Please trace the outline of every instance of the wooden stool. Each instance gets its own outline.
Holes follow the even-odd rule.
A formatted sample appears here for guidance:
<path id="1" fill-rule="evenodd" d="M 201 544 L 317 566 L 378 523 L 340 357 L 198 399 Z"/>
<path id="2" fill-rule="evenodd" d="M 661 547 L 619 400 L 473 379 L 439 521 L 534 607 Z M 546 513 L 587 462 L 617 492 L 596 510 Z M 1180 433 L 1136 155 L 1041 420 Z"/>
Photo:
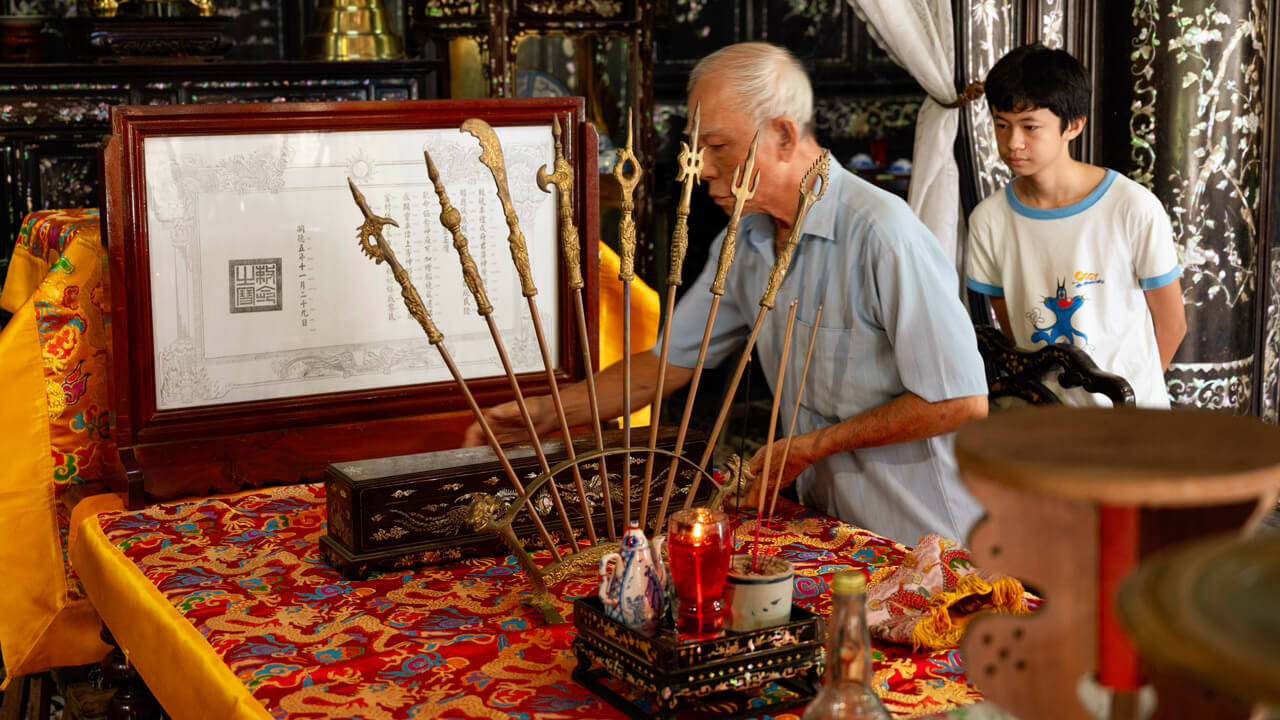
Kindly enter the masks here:
<path id="1" fill-rule="evenodd" d="M 1144 683 L 1136 651 L 1115 620 L 1113 606 L 1116 589 L 1141 556 L 1175 542 L 1211 532 L 1252 527 L 1275 505 L 1280 483 L 1280 430 L 1249 418 L 1203 412 L 1033 407 L 1004 412 L 967 426 L 958 433 L 956 449 L 960 469 L 970 489 L 987 508 L 987 515 L 968 540 L 977 565 L 1019 577 L 1046 600 L 1039 612 L 1028 616 L 985 616 L 972 622 L 961 644 L 970 678 L 989 698 L 1017 717 L 1082 720 L 1093 717 L 1078 700 L 1077 686 L 1095 673 L 1098 684 L 1113 691 L 1110 718 L 1137 718 L 1137 691 Z M 1168 702 L 1163 684 L 1155 683 L 1163 698 L 1155 717 L 1179 717 L 1188 705 Z"/>
<path id="2" fill-rule="evenodd" d="M 1163 551 L 1146 560 L 1121 588 L 1117 604 L 1125 625 L 1132 631 L 1144 659 L 1195 678 L 1203 684 L 1242 699 L 1280 708 L 1280 534 L 1242 540 L 1234 535 L 1198 541 L 1174 550 Z"/>

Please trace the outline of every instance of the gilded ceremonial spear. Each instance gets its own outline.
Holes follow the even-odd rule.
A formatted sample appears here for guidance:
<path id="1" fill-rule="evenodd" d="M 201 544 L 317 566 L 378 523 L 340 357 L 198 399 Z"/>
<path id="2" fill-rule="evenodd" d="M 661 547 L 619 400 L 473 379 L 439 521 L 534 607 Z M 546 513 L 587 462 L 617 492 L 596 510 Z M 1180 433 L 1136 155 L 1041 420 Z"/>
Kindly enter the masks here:
<path id="1" fill-rule="evenodd" d="M 824 151 L 800 180 L 799 202 L 794 220 L 782 249 L 775 257 L 756 319 L 729 385 L 717 419 L 709 437 L 714 439 L 718 436 L 728 415 L 732 400 L 746 364 L 746 358 L 751 352 L 766 314 L 772 308 L 799 238 L 801 226 L 811 206 L 819 200 L 825 192 L 829 173 L 830 157 L 828 152 Z M 706 470 L 716 443 L 712 440 L 707 446 L 698 466 Z M 696 475 L 684 504 L 685 509 L 690 507 L 700 481 L 700 475 Z M 811 182 L 816 185 L 810 189 Z"/>
<path id="2" fill-rule="evenodd" d="M 543 473 L 550 474 L 550 467 L 541 444 L 536 439 L 536 429 L 505 347 L 478 269 L 469 251 L 468 241 L 461 229 L 461 214 L 451 203 L 428 150 L 423 150 L 424 160 L 441 207 L 440 221 L 450 232 L 454 241 L 453 245 L 459 256 L 465 283 L 475 299 L 477 312 L 485 319 L 512 392 L 528 433 L 535 440 L 531 443 Z M 553 501 L 562 522 L 568 541 L 572 544 L 573 533 L 571 524 L 554 480 L 548 482 Z M 589 509 L 582 497 L 584 513 L 590 523 Z"/>
<path id="3" fill-rule="evenodd" d="M 632 149 L 633 134 L 631 118 L 629 114 L 627 144 L 617 151 L 618 159 L 612 172 L 621 187 L 621 208 L 622 214 L 619 224 L 620 269 L 618 278 L 622 285 L 623 337 L 623 428 L 624 462 L 623 481 L 624 503 L 624 524 L 630 525 L 630 494 L 631 398 L 631 284 L 634 279 L 635 227 L 632 215 L 634 209 L 633 192 L 639 181 L 642 171 Z M 628 165 L 632 168 L 629 174 L 626 169 Z"/>
<path id="4" fill-rule="evenodd" d="M 489 444 L 502 465 L 515 491 L 521 496 L 525 493 L 523 486 L 470 390 L 464 378 L 454 363 L 443 342 L 443 335 L 434 324 L 408 274 L 398 260 L 382 232 L 384 225 L 400 226 L 393 219 L 380 217 L 372 212 L 363 194 L 348 177 L 348 181 L 354 200 L 366 219 L 356 231 L 361 250 L 377 264 L 386 261 L 402 291 L 402 297 L 409 312 L 424 330 L 431 344 L 435 346 L 481 428 Z M 561 559 L 561 553 L 544 526 L 533 505 L 531 498 L 526 498 L 526 507 L 545 545 L 550 548 L 557 560 Z M 573 539 L 571 534 L 568 539 L 572 546 Z"/>
<path id="5" fill-rule="evenodd" d="M 527 300 L 537 340 L 542 357 L 567 456 L 570 462 L 575 485 L 582 503 L 590 542 L 594 545 L 597 540 L 591 517 L 583 483 L 576 459 L 572 438 L 560 395 L 553 362 L 544 336 L 536 299 L 537 290 L 532 277 L 526 245 L 508 187 L 506 171 L 500 141 L 490 125 L 480 118 L 472 118 L 462 122 L 461 129 L 477 138 L 482 148 L 480 160 L 490 171 L 494 179 L 509 231 L 508 240 L 511 255 L 520 279 L 523 295 Z M 540 441 L 535 436 L 530 438 L 535 445 Z"/>
<path id="6" fill-rule="evenodd" d="M 574 292 L 576 317 L 586 372 L 586 382 L 597 451 L 604 451 L 603 431 L 599 414 L 590 343 L 583 298 L 584 279 L 579 259 L 581 252 L 578 231 L 573 221 L 572 210 L 573 168 L 565 159 L 561 135 L 561 127 L 557 116 L 552 117 L 552 127 L 555 151 L 554 172 L 549 174 L 544 164 L 537 172 L 536 179 L 539 187 L 549 193 L 557 188 L 560 236 L 569 286 Z M 598 461 L 609 540 L 616 540 L 615 523 L 605 458 L 602 454 Z"/>
<path id="7" fill-rule="evenodd" d="M 735 200 L 720 252 L 715 278 L 711 287 L 712 300 L 687 396 L 676 440 L 674 451 L 677 456 L 681 454 L 697 392 L 701 373 L 728 272 L 734 258 L 737 232 L 745 203 L 754 196 L 759 181 L 759 171 L 755 169 L 755 157 L 759 134 L 758 130 L 750 146 L 744 164 L 736 168 L 731 188 Z M 672 492 L 677 469 L 674 464 L 668 470 L 666 482 L 655 525 L 655 532 L 661 532 Z"/>
<path id="8" fill-rule="evenodd" d="M 675 289 L 682 283 L 682 267 L 688 245 L 688 219 L 693 186 L 699 182 L 702 169 L 703 149 L 698 147 L 698 137 L 700 122 L 700 105 L 695 107 L 689 143 L 681 142 L 677 180 L 683 183 L 675 224 L 670 245 L 670 259 L 665 308 L 656 385 L 656 393 L 652 403 L 648 441 L 648 450 L 642 488 L 642 502 L 640 510 L 640 524 L 642 528 L 646 525 L 650 490 L 668 357 L 671 326 L 676 294 Z M 655 528 L 655 533 L 660 533 L 662 528 Z"/>

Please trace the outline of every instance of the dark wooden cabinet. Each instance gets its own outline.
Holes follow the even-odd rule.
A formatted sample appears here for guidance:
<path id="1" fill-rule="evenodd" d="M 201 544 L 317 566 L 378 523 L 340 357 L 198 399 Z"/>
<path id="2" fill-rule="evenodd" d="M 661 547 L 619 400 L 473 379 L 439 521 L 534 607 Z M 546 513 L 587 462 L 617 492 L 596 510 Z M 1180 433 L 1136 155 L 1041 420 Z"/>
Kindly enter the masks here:
<path id="1" fill-rule="evenodd" d="M 368 100 L 407 100 L 437 98 L 443 62 L 427 61 L 350 62 L 250 62 L 225 61 L 207 63 L 41 64 L 5 66 L 0 85 L 0 190 L 0 279 L 4 275 L 21 220 L 29 211 L 45 208 L 98 206 L 97 144 L 108 131 L 110 108 L 119 105 L 146 105 L 260 102 L 314 102 Z"/>

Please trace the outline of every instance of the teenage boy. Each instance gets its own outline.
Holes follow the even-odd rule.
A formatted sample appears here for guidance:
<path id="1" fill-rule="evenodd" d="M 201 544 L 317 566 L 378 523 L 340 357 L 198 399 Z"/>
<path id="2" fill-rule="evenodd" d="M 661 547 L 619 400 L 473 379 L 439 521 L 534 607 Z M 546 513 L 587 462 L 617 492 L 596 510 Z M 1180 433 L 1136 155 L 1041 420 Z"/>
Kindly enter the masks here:
<path id="1" fill-rule="evenodd" d="M 1026 350 L 1060 342 L 1084 348 L 1103 370 L 1120 375 L 1132 385 L 1139 406 L 1169 408 L 1163 373 L 1187 330 L 1179 281 L 1181 272 L 1168 218 L 1159 200 L 1144 187 L 1114 171 L 1073 160 L 1067 148 L 1085 126 L 1092 87 L 1083 67 L 1070 54 L 1037 44 L 1017 48 L 995 63 L 985 82 L 986 97 L 993 114 L 999 153 L 1016 178 L 979 204 L 970 217 L 966 286 L 989 297 L 1004 335 Z M 1098 404 L 1097 395 L 1071 394 L 1071 404 Z"/>

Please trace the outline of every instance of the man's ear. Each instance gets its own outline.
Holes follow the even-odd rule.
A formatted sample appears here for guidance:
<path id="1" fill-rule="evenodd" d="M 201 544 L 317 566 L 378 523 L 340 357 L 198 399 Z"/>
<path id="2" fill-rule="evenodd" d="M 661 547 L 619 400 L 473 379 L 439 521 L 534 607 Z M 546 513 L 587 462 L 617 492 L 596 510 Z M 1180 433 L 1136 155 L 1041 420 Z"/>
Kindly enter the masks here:
<path id="1" fill-rule="evenodd" d="M 1087 116 L 1082 116 L 1068 122 L 1066 129 L 1064 133 L 1064 138 L 1068 141 L 1073 140 L 1081 134 L 1087 122 Z"/>
<path id="2" fill-rule="evenodd" d="M 790 160 L 799 145 L 799 129 L 794 120 L 786 116 L 781 116 L 770 121 L 770 125 L 777 140 L 776 148 L 779 159 L 785 162 Z"/>

